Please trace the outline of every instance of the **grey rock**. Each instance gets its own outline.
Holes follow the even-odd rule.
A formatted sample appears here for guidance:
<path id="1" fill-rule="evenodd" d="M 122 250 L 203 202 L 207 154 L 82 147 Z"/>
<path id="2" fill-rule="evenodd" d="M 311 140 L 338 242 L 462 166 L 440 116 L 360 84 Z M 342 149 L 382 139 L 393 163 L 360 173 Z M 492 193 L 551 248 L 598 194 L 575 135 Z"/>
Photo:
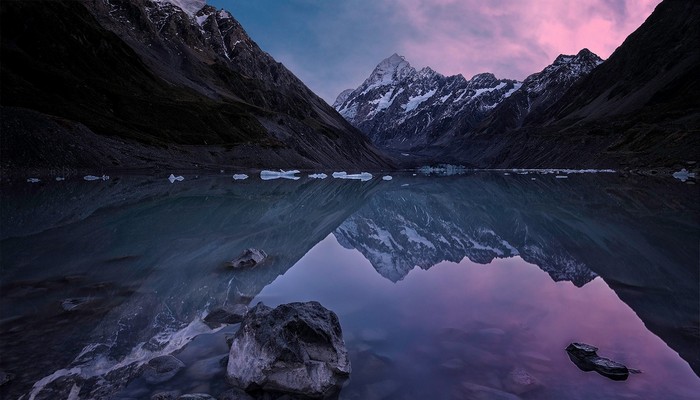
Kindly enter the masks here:
<path id="1" fill-rule="evenodd" d="M 570 359 L 577 367 L 583 371 L 595 371 L 604 376 L 613 380 L 625 380 L 628 378 L 630 371 L 625 365 L 609 359 L 597 356 L 597 352 L 598 348 L 584 343 L 571 343 L 566 349 Z"/>
<path id="2" fill-rule="evenodd" d="M 181 369 L 185 367 L 184 363 L 172 355 L 168 355 L 164 356 L 160 356 L 152 359 L 145 365 L 141 376 L 149 383 L 159 383 L 167 381 L 176 375 Z"/>
<path id="3" fill-rule="evenodd" d="M 230 262 L 230 264 L 234 269 L 243 268 L 248 268 L 256 266 L 260 264 L 268 257 L 266 253 L 262 250 L 250 248 L 243 251 L 242 254 L 235 259 Z"/>
<path id="4" fill-rule="evenodd" d="M 209 324 L 233 324 L 241 322 L 248 310 L 247 306 L 242 304 L 237 304 L 232 306 L 225 306 L 212 310 L 204 319 L 205 322 Z"/>
<path id="5" fill-rule="evenodd" d="M 227 369 L 227 378 L 232 385 L 247 390 L 260 389 L 264 391 L 297 394 L 313 398 L 323 398 L 338 392 L 344 380 L 349 376 L 351 369 L 350 363 L 342 336 L 342 332 L 337 316 L 316 302 L 284 304 L 272 309 L 260 303 L 250 310 L 244 319 L 240 328 L 233 338 Z"/>

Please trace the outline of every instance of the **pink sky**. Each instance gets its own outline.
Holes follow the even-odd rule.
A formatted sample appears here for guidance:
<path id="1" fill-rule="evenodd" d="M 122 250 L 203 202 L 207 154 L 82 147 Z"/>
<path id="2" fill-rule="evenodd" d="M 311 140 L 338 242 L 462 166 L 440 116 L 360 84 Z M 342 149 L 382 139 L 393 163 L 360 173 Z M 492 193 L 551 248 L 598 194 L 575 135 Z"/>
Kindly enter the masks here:
<path id="1" fill-rule="evenodd" d="M 396 11 L 395 18 L 408 25 L 406 29 L 417 33 L 398 43 L 401 50 L 410 62 L 429 63 L 432 68 L 444 74 L 454 74 L 461 73 L 468 78 L 477 73 L 488 71 L 502 77 L 521 79 L 551 63 L 558 54 L 574 54 L 586 47 L 603 58 L 607 58 L 652 12 L 660 0 L 603 0 L 581 1 L 543 0 L 492 1 L 474 0 L 389 0 L 385 5 Z"/>
<path id="2" fill-rule="evenodd" d="M 262 48 L 288 67 L 313 90 L 331 104 L 342 90 L 359 86 L 370 74 L 377 64 L 394 53 L 402 54 L 416 68 L 428 66 L 445 75 L 463 74 L 467 79 L 478 73 L 491 72 L 500 78 L 523 79 L 550 64 L 560 54 L 575 54 L 584 47 L 606 59 L 651 13 L 660 0 L 347 0 L 340 1 L 322 0 L 207 0 L 211 4 L 229 9 Z"/>

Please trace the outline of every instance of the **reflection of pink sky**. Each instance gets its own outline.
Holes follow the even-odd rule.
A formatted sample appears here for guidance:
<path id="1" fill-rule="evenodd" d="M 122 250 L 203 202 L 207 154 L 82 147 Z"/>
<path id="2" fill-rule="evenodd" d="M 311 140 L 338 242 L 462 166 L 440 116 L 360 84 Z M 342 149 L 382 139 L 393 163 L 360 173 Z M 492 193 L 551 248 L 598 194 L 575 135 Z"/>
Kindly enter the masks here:
<path id="1" fill-rule="evenodd" d="M 602 395 L 634 394 L 647 399 L 650 393 L 664 393 L 681 398 L 694 398 L 694 393 L 700 390 L 700 381 L 685 362 L 659 338 L 647 330 L 634 312 L 599 278 L 578 289 L 569 282 L 554 283 L 546 273 L 518 258 L 496 260 L 488 265 L 481 265 L 465 260 L 458 264 L 444 262 L 426 271 L 415 268 L 404 280 L 394 284 L 378 275 L 359 252 L 342 248 L 330 235 L 308 253 L 297 265 L 264 290 L 258 299 L 269 304 L 291 301 L 317 300 L 338 313 L 347 334 L 354 335 L 366 327 L 348 317 L 360 313 L 380 313 L 386 322 L 386 326 L 370 326 L 388 331 L 389 337 L 407 332 L 425 331 L 431 339 L 447 328 L 455 328 L 466 332 L 485 327 L 504 330 L 514 345 L 504 347 L 502 357 L 516 364 L 520 363 L 529 368 L 521 353 L 535 354 L 552 361 L 531 370 L 548 388 L 567 390 L 595 391 Z M 632 375 L 627 382 L 614 382 L 594 373 L 585 373 L 577 369 L 567 358 L 564 349 L 572 341 L 585 342 L 600 347 L 599 354 L 643 371 L 642 375 Z M 415 351 L 407 347 L 396 356 L 409 363 Z"/>

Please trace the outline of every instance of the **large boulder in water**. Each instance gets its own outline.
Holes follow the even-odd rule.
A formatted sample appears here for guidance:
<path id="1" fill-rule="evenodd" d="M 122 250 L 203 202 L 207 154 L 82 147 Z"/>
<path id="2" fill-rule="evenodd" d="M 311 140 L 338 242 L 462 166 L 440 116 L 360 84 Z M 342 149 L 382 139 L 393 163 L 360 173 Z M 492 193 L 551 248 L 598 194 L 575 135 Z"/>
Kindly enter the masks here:
<path id="1" fill-rule="evenodd" d="M 227 368 L 227 378 L 231 384 L 249 391 L 283 392 L 297 394 L 313 398 L 324 398 L 338 392 L 343 382 L 349 375 L 351 368 L 337 315 L 316 302 L 282 304 L 274 309 L 259 303 L 247 313 L 232 341 Z"/>

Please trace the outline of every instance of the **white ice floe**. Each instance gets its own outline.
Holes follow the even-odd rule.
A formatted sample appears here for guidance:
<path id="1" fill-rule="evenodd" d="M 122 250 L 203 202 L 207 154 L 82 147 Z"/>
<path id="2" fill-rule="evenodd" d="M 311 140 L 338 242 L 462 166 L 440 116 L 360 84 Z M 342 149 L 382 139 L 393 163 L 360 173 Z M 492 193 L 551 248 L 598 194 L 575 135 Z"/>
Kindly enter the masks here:
<path id="1" fill-rule="evenodd" d="M 27 181 L 29 183 L 36 183 L 40 182 L 40 179 L 38 178 L 28 178 Z"/>
<path id="2" fill-rule="evenodd" d="M 566 175 L 556 175 L 555 178 L 561 179 L 565 179 L 569 177 Z"/>
<path id="3" fill-rule="evenodd" d="M 334 172 L 332 177 L 339 179 L 351 179 L 365 181 L 371 180 L 373 178 L 372 174 L 367 172 L 363 172 L 358 174 L 348 174 L 345 172 Z"/>
<path id="4" fill-rule="evenodd" d="M 688 171 L 684 168 L 679 171 L 673 173 L 673 177 L 683 182 L 687 181 L 690 178 L 695 178 L 696 174 Z"/>
<path id="5" fill-rule="evenodd" d="M 401 187 L 406 187 L 410 185 L 406 183 L 407 184 L 402 184 Z"/>
<path id="6" fill-rule="evenodd" d="M 168 181 L 169 179 L 170 183 L 174 183 L 176 181 L 183 181 L 184 179 L 184 177 L 182 176 L 175 176 L 174 174 L 170 174 L 170 176 L 168 177 Z"/>
<path id="7" fill-rule="evenodd" d="M 97 176 L 91 175 L 87 175 L 83 177 L 84 180 L 89 181 L 103 180 L 103 181 L 111 179 L 107 175 Z"/>
<path id="8" fill-rule="evenodd" d="M 308 175 L 309 178 L 318 179 L 323 179 L 327 178 L 328 175 L 324 173 L 314 173 L 316 174 L 312 174 Z"/>
<path id="9" fill-rule="evenodd" d="M 246 174 L 234 174 L 232 178 L 235 180 L 244 180 L 248 178 L 249 176 Z"/>
<path id="10" fill-rule="evenodd" d="M 291 170 L 287 171 L 283 170 L 276 171 L 264 170 L 260 172 L 260 176 L 262 180 L 269 180 L 282 178 L 285 179 L 297 180 L 301 178 L 294 175 L 300 172 L 299 170 Z"/>
<path id="11" fill-rule="evenodd" d="M 393 177 L 389 175 L 386 175 L 381 178 L 385 181 L 388 181 L 393 179 Z"/>
<path id="12" fill-rule="evenodd" d="M 64 181 L 65 179 L 65 177 L 56 177 L 55 180 L 58 181 Z"/>

